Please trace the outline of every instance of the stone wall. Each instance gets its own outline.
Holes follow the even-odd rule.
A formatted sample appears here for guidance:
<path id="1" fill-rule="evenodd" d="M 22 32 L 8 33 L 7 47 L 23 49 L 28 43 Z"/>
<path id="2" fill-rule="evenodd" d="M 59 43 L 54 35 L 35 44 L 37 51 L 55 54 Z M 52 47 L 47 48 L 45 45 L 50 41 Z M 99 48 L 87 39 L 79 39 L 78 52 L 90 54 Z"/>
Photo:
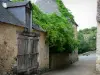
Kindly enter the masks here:
<path id="1" fill-rule="evenodd" d="M 67 53 L 62 53 L 50 54 L 50 59 L 49 57 L 50 60 L 50 64 L 49 62 L 50 66 L 50 69 L 57 69 L 67 67 L 71 64 L 77 61 L 78 61 L 78 48 L 77 48 L 73 51 L 74 52 L 69 54 Z M 77 39 L 77 25 L 73 25 L 74 33 L 76 41 Z"/>
<path id="2" fill-rule="evenodd" d="M 75 25 L 74 26 L 74 32 L 75 38 L 77 41 L 78 38 L 76 37 L 78 36 L 77 27 L 79 26 Z M 78 58 L 78 48 L 76 48 L 75 50 L 75 54 Z"/>
<path id="3" fill-rule="evenodd" d="M 16 62 L 15 59 L 17 55 L 18 50 L 17 46 L 18 48 L 17 43 L 17 39 L 18 35 L 17 37 L 17 32 L 23 32 L 24 28 L 8 24 L 0 23 L 0 73 L 3 73 L 0 75 L 4 75 L 2 74 L 10 71 L 11 71 L 11 69 Z M 40 34 L 38 46 L 39 58 L 38 56 L 39 66 L 40 69 L 49 68 L 49 48 L 48 44 L 45 43 L 46 39 L 46 33 L 42 32 L 40 32 Z M 37 32 L 39 32 L 38 30 Z"/>
<path id="4" fill-rule="evenodd" d="M 1 75 L 2 75 L 7 72 L 11 71 L 11 69 L 15 62 L 15 58 L 17 55 L 17 37 L 16 32 L 20 30 L 21 31 L 24 29 L 20 27 L 17 27 L 13 25 L 8 24 L 0 23 L 0 71 Z"/>
<path id="5" fill-rule="evenodd" d="M 73 25 L 74 31 L 75 39 L 77 39 L 77 25 Z"/>
<path id="6" fill-rule="evenodd" d="M 62 53 L 50 54 L 50 69 L 59 69 L 67 67 L 71 64 L 77 61 L 78 61 L 78 57 L 76 53 L 74 51 L 72 54 L 64 53 Z"/>
<path id="7" fill-rule="evenodd" d="M 49 46 L 46 42 L 46 33 L 42 32 L 40 32 L 39 43 L 38 47 L 39 55 L 38 59 L 39 63 L 39 69 L 42 69 L 40 70 L 44 69 L 48 69 L 49 67 Z"/>
<path id="8" fill-rule="evenodd" d="M 96 71 L 99 72 L 100 72 L 100 0 L 98 0 L 97 3 L 98 4 L 97 7 L 97 20 L 98 24 L 97 29 L 97 37 L 96 50 L 97 48 L 96 55 L 96 59 L 97 57 L 96 62 Z"/>
<path id="9" fill-rule="evenodd" d="M 96 70 L 100 72 L 100 23 L 98 23 L 97 32 L 97 45 L 96 58 L 97 58 L 96 63 Z"/>

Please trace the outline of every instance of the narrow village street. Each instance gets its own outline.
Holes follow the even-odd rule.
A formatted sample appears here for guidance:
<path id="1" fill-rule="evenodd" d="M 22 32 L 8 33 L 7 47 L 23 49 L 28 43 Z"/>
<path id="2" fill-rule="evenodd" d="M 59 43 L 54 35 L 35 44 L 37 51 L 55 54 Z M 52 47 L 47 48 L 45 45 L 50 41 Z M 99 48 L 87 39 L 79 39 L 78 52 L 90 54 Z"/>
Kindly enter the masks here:
<path id="1" fill-rule="evenodd" d="M 43 74 L 44 75 L 96 75 L 95 71 L 96 61 L 96 54 L 94 53 L 89 53 L 89 56 L 88 54 L 84 55 L 79 55 L 79 61 L 75 63 L 68 68 L 63 70 L 54 71 Z M 88 55 L 88 56 L 87 57 L 87 55 Z"/>
<path id="2" fill-rule="evenodd" d="M 99 74 L 100 68 L 100 0 L 0 0 L 0 75 L 97 75 L 96 70 Z M 97 55 L 96 53 L 97 50 Z"/>

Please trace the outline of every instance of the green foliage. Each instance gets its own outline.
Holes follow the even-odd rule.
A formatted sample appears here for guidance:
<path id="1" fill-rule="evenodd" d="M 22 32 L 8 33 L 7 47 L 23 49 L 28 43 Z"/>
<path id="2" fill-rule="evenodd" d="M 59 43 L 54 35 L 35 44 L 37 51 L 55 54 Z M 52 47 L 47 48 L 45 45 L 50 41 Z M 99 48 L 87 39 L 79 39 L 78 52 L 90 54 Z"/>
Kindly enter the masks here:
<path id="1" fill-rule="evenodd" d="M 96 48 L 96 36 L 97 28 L 95 27 L 93 27 L 89 29 L 87 28 L 83 30 L 80 30 L 78 34 L 79 44 L 79 53 L 83 53 L 89 51 L 97 49 Z"/>
<path id="2" fill-rule="evenodd" d="M 68 22 L 73 22 L 74 24 L 74 17 L 71 13 L 69 9 L 65 7 L 62 1 L 63 0 L 56 0 L 58 7 L 59 11 L 63 14 L 61 15 L 65 17 L 70 21 Z"/>
<path id="3" fill-rule="evenodd" d="M 72 14 L 70 13 L 69 13 L 67 9 L 63 9 L 66 11 L 61 11 L 63 10 L 59 11 L 61 12 L 61 15 L 57 15 L 56 13 L 50 14 L 45 14 L 39 10 L 39 8 L 35 5 L 33 3 L 33 21 L 34 23 L 39 25 L 44 29 L 47 31 L 47 42 L 49 42 L 50 50 L 50 52 L 71 52 L 75 49 L 77 45 L 77 41 L 74 39 L 73 28 L 72 22 L 68 22 L 70 21 L 67 19 L 66 20 L 66 15 L 70 20 L 72 17 L 73 16 L 68 16 Z M 59 3 L 59 5 L 62 4 L 60 5 L 64 5 L 61 3 L 63 2 Z M 67 12 L 65 16 L 65 13 L 64 12 Z M 60 9 L 62 8 L 58 8 Z"/>

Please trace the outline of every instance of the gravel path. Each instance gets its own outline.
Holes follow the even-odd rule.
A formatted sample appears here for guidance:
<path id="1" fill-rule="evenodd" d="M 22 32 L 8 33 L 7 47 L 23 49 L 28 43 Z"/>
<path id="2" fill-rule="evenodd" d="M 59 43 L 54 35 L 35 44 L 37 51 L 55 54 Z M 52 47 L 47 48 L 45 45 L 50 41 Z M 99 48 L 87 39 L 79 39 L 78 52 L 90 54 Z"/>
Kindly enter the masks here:
<path id="1" fill-rule="evenodd" d="M 82 56 L 84 55 L 79 55 L 79 61 L 70 66 L 69 68 L 61 70 L 49 72 L 42 75 L 96 75 L 95 72 L 96 58 L 96 54 L 94 53 L 89 54 L 91 55 L 85 56 L 86 55 Z"/>

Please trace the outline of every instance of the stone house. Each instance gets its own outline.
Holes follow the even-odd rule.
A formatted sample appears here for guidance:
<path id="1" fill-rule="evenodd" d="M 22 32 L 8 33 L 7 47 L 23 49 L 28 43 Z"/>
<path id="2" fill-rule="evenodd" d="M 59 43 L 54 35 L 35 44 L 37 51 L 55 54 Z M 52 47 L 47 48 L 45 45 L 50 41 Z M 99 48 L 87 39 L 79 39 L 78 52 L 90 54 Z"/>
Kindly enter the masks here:
<path id="1" fill-rule="evenodd" d="M 54 69 L 59 67 L 63 67 L 64 64 L 64 66 L 70 64 L 68 63 L 73 63 L 77 61 L 78 59 L 78 49 L 77 49 L 71 54 L 49 54 L 49 60 L 50 58 L 49 63 L 50 66 L 48 66 L 52 69 Z M 47 14 L 55 13 L 59 15 L 60 15 L 60 14 L 57 3 L 56 4 L 56 0 L 36 0 L 35 3 L 39 8 L 40 10 Z M 78 24 L 77 23 L 73 23 L 73 27 L 75 36 L 76 41 L 77 39 L 77 30 Z M 60 62 L 61 60 L 59 59 L 63 59 L 62 62 Z"/>
<path id="2" fill-rule="evenodd" d="M 36 0 L 35 3 L 40 9 L 42 11 L 47 14 L 56 13 L 59 15 L 60 13 L 58 9 L 58 4 L 57 6 L 56 0 Z M 74 24 L 73 27 L 75 35 L 75 38 L 77 38 L 77 30 L 78 24 L 76 23 L 72 23 Z"/>
<path id="3" fill-rule="evenodd" d="M 49 61 L 49 51 L 48 44 L 45 43 L 46 35 L 46 31 L 45 31 L 40 27 L 39 26 L 34 24 L 32 26 L 32 22 L 31 11 L 32 6 L 30 2 L 31 1 L 15 2 L 10 2 L 10 0 L 0 0 L 0 56 L 0 75 L 5 75 L 11 71 L 13 67 L 17 64 L 17 68 L 18 72 L 24 72 L 26 70 L 30 71 L 30 70 L 38 67 L 39 66 L 39 68 L 48 67 Z M 39 61 L 39 65 L 38 64 Z"/>

